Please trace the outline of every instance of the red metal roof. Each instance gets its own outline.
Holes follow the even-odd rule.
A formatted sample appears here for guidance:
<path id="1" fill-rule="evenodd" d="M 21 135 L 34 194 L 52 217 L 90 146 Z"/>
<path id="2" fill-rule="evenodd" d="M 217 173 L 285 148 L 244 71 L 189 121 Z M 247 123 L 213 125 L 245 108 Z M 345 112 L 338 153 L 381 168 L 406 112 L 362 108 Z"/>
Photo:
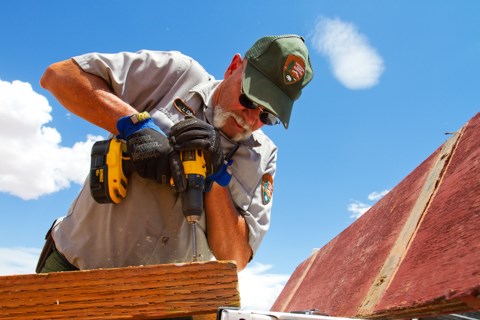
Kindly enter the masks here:
<path id="1" fill-rule="evenodd" d="M 476 310 L 480 310 L 480 112 L 423 162 L 365 214 L 325 246 L 298 266 L 273 306 L 271 311 L 287 311 L 316 309 L 325 314 L 346 317 L 416 317 L 424 315 Z"/>

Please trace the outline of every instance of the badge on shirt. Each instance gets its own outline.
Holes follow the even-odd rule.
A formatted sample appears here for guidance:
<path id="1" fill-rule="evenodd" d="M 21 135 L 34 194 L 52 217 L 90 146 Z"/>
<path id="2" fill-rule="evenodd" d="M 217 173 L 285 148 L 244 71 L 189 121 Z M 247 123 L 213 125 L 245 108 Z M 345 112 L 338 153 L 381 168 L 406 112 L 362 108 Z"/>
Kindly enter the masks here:
<path id="1" fill-rule="evenodd" d="M 178 98 L 176 99 L 175 99 L 173 103 L 175 108 L 180 112 L 185 115 L 194 116 L 195 114 L 195 113 L 192 108 L 189 107 L 182 99 Z"/>
<path id="2" fill-rule="evenodd" d="M 262 191 L 262 201 L 264 205 L 266 205 L 271 201 L 273 193 L 273 179 L 272 175 L 268 174 L 264 174 L 262 178 L 262 183 L 261 187 Z"/>

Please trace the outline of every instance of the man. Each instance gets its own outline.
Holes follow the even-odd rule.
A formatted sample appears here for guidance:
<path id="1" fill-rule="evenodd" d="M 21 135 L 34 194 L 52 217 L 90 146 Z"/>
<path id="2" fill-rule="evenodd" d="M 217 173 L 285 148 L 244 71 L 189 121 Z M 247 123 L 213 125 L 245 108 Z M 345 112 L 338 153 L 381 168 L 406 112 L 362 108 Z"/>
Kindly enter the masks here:
<path id="1" fill-rule="evenodd" d="M 224 80 L 217 81 L 194 60 L 178 52 L 143 51 L 108 54 L 91 53 L 53 64 L 46 71 L 41 80 L 41 85 L 48 90 L 71 112 L 125 140 L 135 170 L 129 177 L 126 198 L 117 204 L 97 204 L 90 193 L 88 179 L 66 216 L 56 221 L 47 235 L 47 243 L 39 261 L 37 272 L 102 268 L 192 261 L 193 254 L 191 229 L 183 214 L 180 194 L 185 188 L 185 176 L 178 155 L 179 151 L 192 148 L 204 150 L 208 164 L 208 189 L 204 196 L 204 212 L 198 225 L 197 244 L 200 260 L 235 260 L 239 271 L 243 269 L 252 258 L 269 226 L 277 152 L 276 146 L 260 129 L 264 124 L 271 125 L 281 121 L 287 129 L 293 103 L 313 77 L 309 55 L 303 39 L 296 35 L 262 37 L 247 51 L 244 59 L 239 53 L 234 56 L 224 75 Z M 227 163 L 224 158 L 229 153 L 232 161 Z M 170 183 L 171 177 L 175 182 L 175 188 Z"/>

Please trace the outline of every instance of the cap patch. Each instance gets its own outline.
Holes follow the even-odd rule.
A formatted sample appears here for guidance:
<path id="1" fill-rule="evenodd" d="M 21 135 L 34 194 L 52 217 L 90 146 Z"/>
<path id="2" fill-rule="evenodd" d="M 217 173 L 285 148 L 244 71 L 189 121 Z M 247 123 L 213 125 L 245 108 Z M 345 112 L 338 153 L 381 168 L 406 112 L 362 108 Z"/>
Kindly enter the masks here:
<path id="1" fill-rule="evenodd" d="M 306 71 L 305 64 L 304 60 L 302 58 L 292 54 L 288 55 L 284 65 L 283 70 L 284 80 L 287 85 L 295 83 L 301 80 L 304 76 Z"/>
<path id="2" fill-rule="evenodd" d="M 273 194 L 273 179 L 272 175 L 268 174 L 264 174 L 262 178 L 262 183 L 261 187 L 262 191 L 262 201 L 264 205 L 266 205 L 271 201 Z"/>
<path id="3" fill-rule="evenodd" d="M 173 103 L 175 108 L 180 112 L 185 115 L 194 116 L 195 114 L 195 113 L 182 99 L 178 98 L 176 99 L 175 99 Z"/>

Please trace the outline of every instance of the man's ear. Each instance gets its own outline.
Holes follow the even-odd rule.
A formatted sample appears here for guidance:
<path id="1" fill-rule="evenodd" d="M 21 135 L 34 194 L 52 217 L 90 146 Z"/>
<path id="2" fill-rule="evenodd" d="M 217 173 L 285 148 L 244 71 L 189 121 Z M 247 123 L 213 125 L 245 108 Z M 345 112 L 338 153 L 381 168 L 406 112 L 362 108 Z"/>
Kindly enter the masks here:
<path id="1" fill-rule="evenodd" d="M 230 64 L 224 74 L 224 78 L 228 78 L 231 74 L 233 74 L 235 70 L 242 67 L 242 63 L 243 61 L 242 56 L 238 53 L 234 55 Z"/>

